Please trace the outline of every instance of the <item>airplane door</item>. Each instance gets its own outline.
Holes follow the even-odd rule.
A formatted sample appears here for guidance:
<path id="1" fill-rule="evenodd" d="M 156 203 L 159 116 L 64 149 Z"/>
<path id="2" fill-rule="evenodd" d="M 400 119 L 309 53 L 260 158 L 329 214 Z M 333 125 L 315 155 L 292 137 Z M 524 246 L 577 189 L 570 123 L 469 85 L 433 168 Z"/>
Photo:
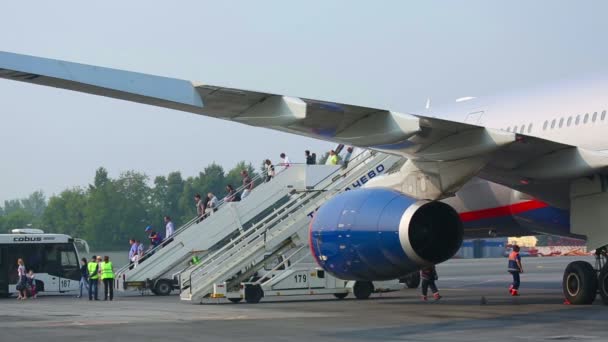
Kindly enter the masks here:
<path id="1" fill-rule="evenodd" d="M 473 125 L 482 124 L 482 120 L 484 112 L 483 110 L 481 111 L 476 111 L 470 112 L 467 116 L 464 123 L 475 124 Z"/>
<path id="2" fill-rule="evenodd" d="M 8 287 L 9 283 L 9 271 L 7 253 L 7 249 L 0 246 L 0 297 L 4 297 L 9 295 L 9 291 Z"/>

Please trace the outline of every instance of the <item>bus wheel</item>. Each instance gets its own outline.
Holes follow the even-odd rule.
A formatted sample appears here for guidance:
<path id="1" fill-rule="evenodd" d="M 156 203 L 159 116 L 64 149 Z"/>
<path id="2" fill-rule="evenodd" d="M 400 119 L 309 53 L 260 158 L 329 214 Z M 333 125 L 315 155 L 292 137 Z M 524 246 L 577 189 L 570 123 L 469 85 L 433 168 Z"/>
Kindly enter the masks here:
<path id="1" fill-rule="evenodd" d="M 234 303 L 235 304 L 239 303 L 242 299 L 243 298 L 228 298 L 230 302 Z"/>

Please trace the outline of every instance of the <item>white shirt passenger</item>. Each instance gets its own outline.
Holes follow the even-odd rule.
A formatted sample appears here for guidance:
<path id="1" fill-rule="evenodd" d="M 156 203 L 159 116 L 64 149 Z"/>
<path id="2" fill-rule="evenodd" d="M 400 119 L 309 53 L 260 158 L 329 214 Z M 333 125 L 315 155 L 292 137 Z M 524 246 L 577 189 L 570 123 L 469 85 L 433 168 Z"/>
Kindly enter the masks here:
<path id="1" fill-rule="evenodd" d="M 282 165 L 284 169 L 288 168 L 290 165 L 290 161 L 287 155 L 282 159 L 281 167 Z"/>
<path id="2" fill-rule="evenodd" d="M 173 236 L 174 231 L 175 231 L 173 222 L 171 221 L 169 221 L 166 225 L 166 230 L 165 239 L 168 239 L 172 234 Z"/>

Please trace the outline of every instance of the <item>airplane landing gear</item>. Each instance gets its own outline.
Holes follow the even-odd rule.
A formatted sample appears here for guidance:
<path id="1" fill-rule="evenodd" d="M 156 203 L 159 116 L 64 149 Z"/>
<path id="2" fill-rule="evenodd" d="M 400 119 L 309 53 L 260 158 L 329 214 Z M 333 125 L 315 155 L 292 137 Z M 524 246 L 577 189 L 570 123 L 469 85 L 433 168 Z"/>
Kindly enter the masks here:
<path id="1" fill-rule="evenodd" d="M 598 281 L 598 290 L 601 298 L 604 305 L 608 305 L 608 250 L 606 246 L 596 250 L 596 269 L 599 270 Z"/>
<path id="2" fill-rule="evenodd" d="M 596 260 L 595 265 L 595 269 L 590 263 L 583 261 L 574 261 L 567 266 L 564 273 L 562 286 L 564 295 L 570 303 L 580 305 L 587 305 L 592 304 L 595 299 L 598 291 L 604 304 L 608 306 L 608 249 L 605 245 L 604 247 L 596 249 L 595 256 Z"/>
<path id="3" fill-rule="evenodd" d="M 593 303 L 597 293 L 597 281 L 596 272 L 590 263 L 583 261 L 574 261 L 567 266 L 564 273 L 562 285 L 564 295 L 571 304 L 582 305 L 588 305 Z"/>

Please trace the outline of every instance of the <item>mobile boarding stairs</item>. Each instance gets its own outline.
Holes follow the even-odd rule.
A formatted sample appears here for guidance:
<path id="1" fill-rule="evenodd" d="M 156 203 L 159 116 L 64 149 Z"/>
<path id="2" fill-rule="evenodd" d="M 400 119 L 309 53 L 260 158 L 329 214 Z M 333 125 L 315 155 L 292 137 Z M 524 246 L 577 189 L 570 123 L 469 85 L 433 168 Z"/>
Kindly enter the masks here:
<path id="1" fill-rule="evenodd" d="M 309 173 L 313 173 L 312 181 L 303 181 L 293 182 L 289 190 L 285 189 L 289 194 L 280 201 L 265 204 L 270 207 L 243 230 L 236 230 L 229 241 L 216 245 L 196 264 L 192 265 L 175 275 L 179 282 L 181 300 L 199 303 L 206 298 L 225 297 L 236 303 L 243 298 L 249 302 L 258 302 L 264 294 L 264 289 L 280 288 L 276 281 L 282 279 L 292 282 L 300 283 L 298 294 L 332 293 L 341 298 L 348 293 L 345 281 L 336 279 L 325 273 L 313 264 L 308 249 L 308 226 L 314 211 L 326 201 L 340 192 L 355 187 L 360 186 L 368 180 L 387 171 L 401 159 L 400 157 L 367 151 L 365 151 L 349 162 L 346 168 L 336 166 L 303 166 L 296 166 L 294 173 L 303 171 L 302 178 L 307 179 Z M 264 266 L 277 259 L 284 261 L 264 275 Z M 271 291 L 267 294 L 281 295 L 281 291 Z M 312 172 L 318 168 L 322 173 Z M 281 267 L 289 263 L 291 267 Z M 293 172 L 289 168 L 285 173 Z M 309 262 L 301 263 L 304 259 Z"/>

